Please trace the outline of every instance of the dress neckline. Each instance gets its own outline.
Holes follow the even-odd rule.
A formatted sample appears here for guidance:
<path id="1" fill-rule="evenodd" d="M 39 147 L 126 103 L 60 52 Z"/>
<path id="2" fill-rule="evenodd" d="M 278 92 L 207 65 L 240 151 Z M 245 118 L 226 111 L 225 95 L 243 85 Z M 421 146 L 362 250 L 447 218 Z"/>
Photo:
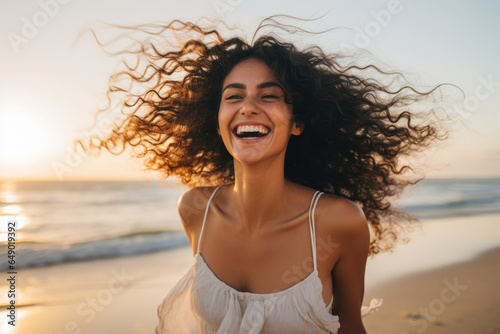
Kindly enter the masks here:
<path id="1" fill-rule="evenodd" d="M 289 292 L 296 289 L 302 285 L 306 284 L 310 280 L 315 277 L 319 278 L 317 270 L 313 270 L 310 274 L 300 281 L 293 285 L 289 287 L 279 291 L 270 293 L 258 293 L 242 291 L 238 290 L 231 286 L 226 283 L 216 276 L 215 274 L 208 265 L 204 259 L 201 253 L 197 253 L 194 258 L 199 257 L 204 266 L 208 271 L 212 277 L 222 285 L 233 292 L 238 295 L 243 295 L 263 298 L 270 297 L 275 297 Z"/>
<path id="2" fill-rule="evenodd" d="M 323 290 L 323 286 L 318 274 L 318 271 L 315 269 L 306 277 L 300 281 L 293 285 L 283 290 L 271 293 L 256 293 L 252 292 L 240 291 L 229 285 L 217 277 L 205 261 L 201 253 L 196 253 L 194 259 L 196 264 L 201 263 L 205 270 L 209 272 L 209 274 L 217 283 L 217 284 L 221 285 L 231 292 L 239 297 L 249 297 L 249 299 L 268 299 L 277 298 L 283 295 L 285 295 L 297 289 L 306 284 L 310 281 L 316 279 L 316 282 L 320 284 L 319 292 Z M 325 310 L 329 313 L 332 306 L 334 298 L 332 297 L 328 306 L 323 299 L 322 294 L 320 294 L 320 300 L 323 304 Z"/>

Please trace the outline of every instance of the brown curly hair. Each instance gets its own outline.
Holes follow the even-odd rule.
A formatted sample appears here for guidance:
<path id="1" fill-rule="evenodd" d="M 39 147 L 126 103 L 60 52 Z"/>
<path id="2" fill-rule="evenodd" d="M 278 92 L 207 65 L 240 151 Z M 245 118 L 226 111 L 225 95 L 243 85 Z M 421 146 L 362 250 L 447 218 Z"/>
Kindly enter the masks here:
<path id="1" fill-rule="evenodd" d="M 301 50 L 268 34 L 259 37 L 251 44 L 238 37 L 225 39 L 214 29 L 205 29 L 193 23 L 174 21 L 163 26 L 141 26 L 132 28 L 148 35 L 148 40 L 135 40 L 138 47 L 116 53 L 123 54 L 137 57 L 133 66 L 130 60 L 124 60 L 125 68 L 118 71 L 110 78 L 108 96 L 110 102 L 116 94 L 125 94 L 122 110 L 126 116 L 113 126 L 112 133 L 103 138 L 95 137 L 88 141 L 76 141 L 87 152 L 99 152 L 103 148 L 115 154 L 122 153 L 128 143 L 136 157 L 143 158 L 146 167 L 160 172 L 163 177 L 175 176 L 189 186 L 226 184 L 234 181 L 233 159 L 226 149 L 217 131 L 217 121 L 223 80 L 237 63 L 251 57 L 263 60 L 270 68 L 284 89 L 287 102 L 293 103 L 293 118 L 305 125 L 301 136 L 292 136 L 286 151 L 285 172 L 286 179 L 324 192 L 345 197 L 359 204 L 363 210 L 371 227 L 372 236 L 370 254 L 391 249 L 397 240 L 401 219 L 414 220 L 411 216 L 391 206 L 389 198 L 399 194 L 405 187 L 418 181 L 410 181 L 406 173 L 411 167 L 400 163 L 399 159 L 426 148 L 434 139 L 443 139 L 447 133 L 439 127 L 433 110 L 410 112 L 410 105 L 423 100 L 435 91 L 437 86 L 422 93 L 412 87 L 400 73 L 383 71 L 374 65 L 361 66 L 355 64 L 341 65 L 347 58 L 339 54 L 326 54 L 317 46 Z M 104 43 L 97 41 L 104 48 L 115 42 Z M 391 83 L 383 84 L 383 79 L 389 79 Z M 404 82 L 395 87 L 397 80 Z"/>

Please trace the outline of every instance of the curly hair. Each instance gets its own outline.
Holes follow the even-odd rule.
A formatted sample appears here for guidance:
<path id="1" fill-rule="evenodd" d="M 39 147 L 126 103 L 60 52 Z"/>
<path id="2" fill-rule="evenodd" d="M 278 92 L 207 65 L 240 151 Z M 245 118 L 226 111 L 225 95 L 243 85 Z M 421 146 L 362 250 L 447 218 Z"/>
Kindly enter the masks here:
<path id="1" fill-rule="evenodd" d="M 413 222 L 414 218 L 391 205 L 390 198 L 401 193 L 405 187 L 418 181 L 410 181 L 405 172 L 411 170 L 410 165 L 400 163 L 400 158 L 422 150 L 435 140 L 445 138 L 447 133 L 436 124 L 432 109 L 416 112 L 410 110 L 410 106 L 430 95 L 437 87 L 421 93 L 411 86 L 401 73 L 384 71 L 373 65 L 341 64 L 347 58 L 339 54 L 325 54 L 317 45 L 303 50 L 270 34 L 259 37 L 251 44 L 238 37 L 224 39 L 216 29 L 205 29 L 190 22 L 174 21 L 163 26 L 141 26 L 132 28 L 147 34 L 150 40 L 134 40 L 137 48 L 118 52 L 136 57 L 133 66 L 130 60 L 124 60 L 125 68 L 114 73 L 109 82 L 108 99 L 113 100 L 114 94 L 126 94 L 121 106 L 125 117 L 113 126 L 112 133 L 103 138 L 96 137 L 87 142 L 77 141 L 86 152 L 100 152 L 103 147 L 113 154 L 120 154 L 129 144 L 135 157 L 143 158 L 146 168 L 160 172 L 163 177 L 175 176 L 188 186 L 227 184 L 234 181 L 234 163 L 217 132 L 218 116 L 223 81 L 233 67 L 244 59 L 258 58 L 267 64 L 285 90 L 286 101 L 293 104 L 293 118 L 305 125 L 301 136 L 292 136 L 287 149 L 284 168 L 286 179 L 327 193 L 341 196 L 360 204 L 371 227 L 372 236 L 369 254 L 392 249 L 398 237 L 402 219 Z M 405 80 L 394 88 L 395 78 Z M 99 44 L 103 47 L 115 42 L 104 44 L 96 37 Z M 392 82 L 383 85 L 384 77 Z M 123 88 L 123 82 L 128 82 L 128 87 Z"/>

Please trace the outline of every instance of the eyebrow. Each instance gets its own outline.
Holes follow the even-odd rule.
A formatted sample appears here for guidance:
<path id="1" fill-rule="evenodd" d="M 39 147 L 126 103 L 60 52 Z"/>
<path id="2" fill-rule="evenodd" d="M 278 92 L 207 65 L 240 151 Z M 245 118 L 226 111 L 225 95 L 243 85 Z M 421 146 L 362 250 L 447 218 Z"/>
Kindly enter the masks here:
<path id="1" fill-rule="evenodd" d="M 260 89 L 272 87 L 277 87 L 284 91 L 283 87 L 279 84 L 275 82 L 264 82 L 257 85 L 257 89 Z M 240 89 L 244 89 L 247 87 L 243 84 L 239 83 L 230 83 L 232 84 L 228 84 L 222 91 L 223 93 L 226 89 L 233 88 Z"/>

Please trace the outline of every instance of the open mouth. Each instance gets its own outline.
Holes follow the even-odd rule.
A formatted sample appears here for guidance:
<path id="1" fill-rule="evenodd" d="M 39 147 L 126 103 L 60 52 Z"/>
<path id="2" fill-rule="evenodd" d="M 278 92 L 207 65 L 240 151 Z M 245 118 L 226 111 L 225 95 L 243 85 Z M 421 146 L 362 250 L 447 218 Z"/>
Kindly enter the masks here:
<path id="1" fill-rule="evenodd" d="M 244 139 L 251 139 L 263 137 L 269 134 L 270 133 L 270 129 L 262 125 L 240 125 L 235 128 L 234 133 L 237 137 Z"/>

